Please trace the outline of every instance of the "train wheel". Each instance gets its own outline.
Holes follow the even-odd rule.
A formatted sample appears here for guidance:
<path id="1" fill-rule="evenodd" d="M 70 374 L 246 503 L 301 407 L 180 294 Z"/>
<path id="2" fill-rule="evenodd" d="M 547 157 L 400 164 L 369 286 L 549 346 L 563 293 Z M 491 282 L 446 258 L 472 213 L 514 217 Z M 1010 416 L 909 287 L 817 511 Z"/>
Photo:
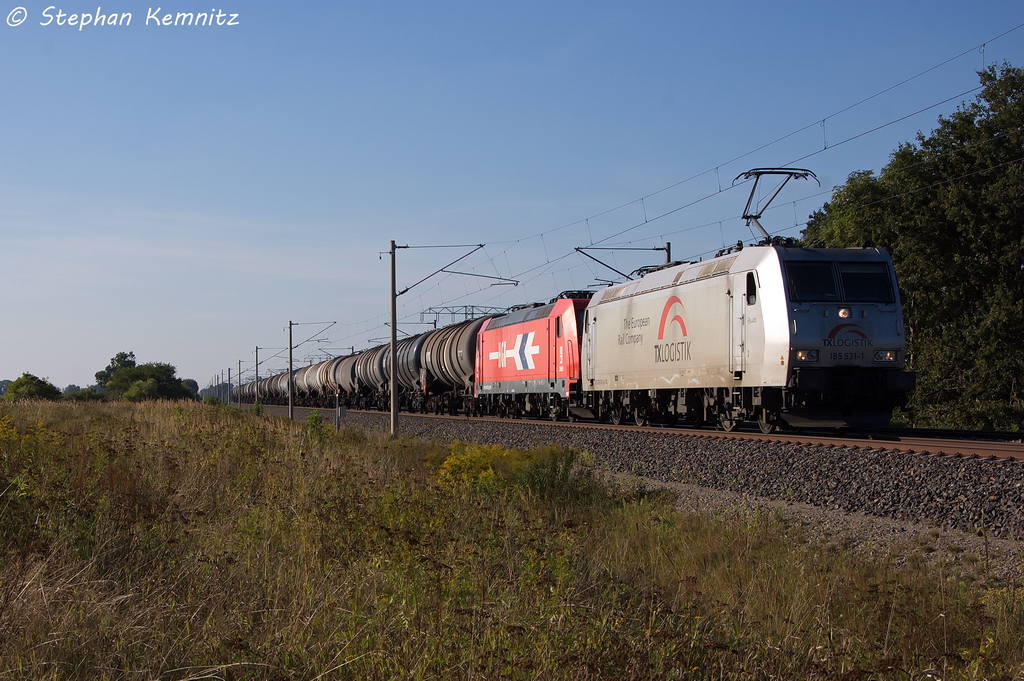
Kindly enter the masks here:
<path id="1" fill-rule="evenodd" d="M 636 407 L 634 411 L 634 419 L 637 426 L 644 427 L 649 426 L 651 421 L 650 416 L 650 411 L 649 407 Z"/>
<path id="2" fill-rule="evenodd" d="M 623 424 L 626 419 L 626 414 L 625 410 L 622 406 L 616 405 L 609 412 L 609 418 L 612 425 L 618 426 Z"/>
<path id="3" fill-rule="evenodd" d="M 718 415 L 718 420 L 722 429 L 727 432 L 733 432 L 738 428 L 740 421 L 734 414 L 733 410 L 726 406 L 720 408 Z"/>
<path id="4" fill-rule="evenodd" d="M 762 433 L 769 434 L 775 433 L 779 430 L 778 419 L 776 414 L 768 412 L 765 410 L 760 410 L 758 414 L 758 424 Z"/>

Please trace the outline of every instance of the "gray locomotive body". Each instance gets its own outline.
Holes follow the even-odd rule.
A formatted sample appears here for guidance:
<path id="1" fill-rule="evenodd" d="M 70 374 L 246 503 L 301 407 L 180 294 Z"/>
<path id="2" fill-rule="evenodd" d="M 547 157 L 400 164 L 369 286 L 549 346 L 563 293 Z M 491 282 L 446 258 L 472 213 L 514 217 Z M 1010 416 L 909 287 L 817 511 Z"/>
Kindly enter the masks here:
<path id="1" fill-rule="evenodd" d="M 629 417 L 642 424 L 655 420 L 674 422 L 683 418 L 693 424 L 717 423 L 729 431 L 743 420 L 756 420 L 767 433 L 784 422 L 791 426 L 860 427 L 888 424 L 893 408 L 904 404 L 915 376 L 905 371 L 905 338 L 896 281 L 888 254 L 882 249 L 806 249 L 775 244 L 734 249 L 708 261 L 668 265 L 625 284 L 610 286 L 594 296 L 586 311 L 581 340 L 582 387 L 573 414 L 621 422 Z"/>

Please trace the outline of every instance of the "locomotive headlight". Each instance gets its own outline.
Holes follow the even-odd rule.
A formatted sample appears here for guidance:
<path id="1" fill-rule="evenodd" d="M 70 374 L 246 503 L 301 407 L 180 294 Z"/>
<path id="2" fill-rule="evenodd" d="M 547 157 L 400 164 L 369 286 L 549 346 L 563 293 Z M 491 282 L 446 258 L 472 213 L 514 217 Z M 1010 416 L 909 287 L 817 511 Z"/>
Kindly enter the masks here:
<path id="1" fill-rule="evenodd" d="M 874 361 L 879 362 L 897 362 L 898 350 L 876 350 L 874 354 Z"/>
<path id="2" fill-rule="evenodd" d="M 839 318 L 846 319 L 850 318 L 852 316 L 852 312 L 850 308 L 844 308 L 839 308 L 837 314 Z"/>
<path id="3" fill-rule="evenodd" d="M 819 353 L 817 349 L 810 350 L 796 350 L 795 357 L 796 355 L 796 361 L 801 362 L 817 362 L 818 360 Z"/>

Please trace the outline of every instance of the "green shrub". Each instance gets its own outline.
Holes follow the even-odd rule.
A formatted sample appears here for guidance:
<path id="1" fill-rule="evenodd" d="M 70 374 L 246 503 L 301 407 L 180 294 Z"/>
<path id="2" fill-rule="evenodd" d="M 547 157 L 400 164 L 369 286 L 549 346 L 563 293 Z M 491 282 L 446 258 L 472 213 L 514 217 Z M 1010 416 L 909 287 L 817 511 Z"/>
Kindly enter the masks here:
<path id="1" fill-rule="evenodd" d="M 62 394 L 60 390 L 47 380 L 26 372 L 20 377 L 11 382 L 7 387 L 1 399 L 10 402 L 27 399 L 52 400 L 58 400 L 62 398 Z"/>
<path id="2" fill-rule="evenodd" d="M 65 393 L 64 399 L 69 401 L 76 402 L 104 401 L 105 396 L 94 387 L 90 387 L 66 394 Z"/>

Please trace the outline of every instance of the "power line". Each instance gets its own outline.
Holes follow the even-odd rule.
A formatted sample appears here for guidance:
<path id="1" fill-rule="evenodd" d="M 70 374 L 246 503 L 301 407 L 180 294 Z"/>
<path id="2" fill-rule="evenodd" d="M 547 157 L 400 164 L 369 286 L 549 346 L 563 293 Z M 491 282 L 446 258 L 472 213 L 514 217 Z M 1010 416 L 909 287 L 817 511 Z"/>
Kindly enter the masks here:
<path id="1" fill-rule="evenodd" d="M 778 138 L 713 167 L 640 197 L 581 219 L 511 242 L 516 243 L 559 231 L 586 222 L 589 229 L 589 220 L 594 219 L 635 204 L 711 173 L 718 173 L 719 169 L 734 163 L 838 116 L 895 89 L 913 81 L 980 48 L 1024 27 L 1022 23 L 988 40 L 978 44 L 962 52 L 897 83 L 875 93 L 837 111 Z M 975 88 L 960 95 L 955 96 L 880 127 L 861 134 L 869 133 L 900 121 L 979 89 Z M 857 137 L 832 145 L 837 146 Z M 601 243 L 605 239 L 592 243 Z"/>
<path id="2" fill-rule="evenodd" d="M 540 238 L 577 225 L 586 225 L 591 245 L 609 242 L 613 239 L 655 222 L 663 218 L 699 204 L 743 184 L 722 188 L 719 181 L 717 190 L 653 217 L 645 216 L 644 221 L 594 241 L 590 220 L 604 216 L 640 202 L 646 214 L 645 200 L 712 173 L 719 175 L 720 169 L 743 159 L 841 115 L 955 61 L 1024 27 L 1022 23 L 996 36 L 866 97 L 784 135 L 707 169 L 640 197 L 574 221 L 515 240 L 492 242 L 492 246 L 507 246 L 493 255 L 484 250 L 487 265 L 500 275 L 497 262 L 501 255 L 505 257 L 509 277 L 529 282 L 554 271 L 553 267 L 574 253 L 572 252 L 554 258 L 546 257 L 548 261 L 526 269 L 518 274 L 514 273 L 508 258 L 508 251 L 516 245 L 535 238 Z M 976 87 L 842 140 L 795 159 L 790 164 L 797 163 L 913 117 L 954 100 L 978 91 L 982 87 Z M 379 315 L 362 321 L 342 325 L 348 329 L 363 325 L 363 331 L 343 336 L 341 340 L 346 340 L 370 333 L 381 328 L 380 321 L 384 315 Z M 698 230 L 717 223 L 714 222 L 665 233 L 669 235 Z M 789 202 L 793 204 L 830 193 L 823 191 Z M 455 296 L 455 301 L 477 294 L 483 289 Z M 791 231 L 795 226 L 776 231 L 780 233 Z M 559 272 L 570 272 L 572 268 L 567 268 Z M 441 290 L 439 282 L 436 286 L 439 294 Z M 945 182 L 950 182 L 961 178 L 954 178 Z"/>

